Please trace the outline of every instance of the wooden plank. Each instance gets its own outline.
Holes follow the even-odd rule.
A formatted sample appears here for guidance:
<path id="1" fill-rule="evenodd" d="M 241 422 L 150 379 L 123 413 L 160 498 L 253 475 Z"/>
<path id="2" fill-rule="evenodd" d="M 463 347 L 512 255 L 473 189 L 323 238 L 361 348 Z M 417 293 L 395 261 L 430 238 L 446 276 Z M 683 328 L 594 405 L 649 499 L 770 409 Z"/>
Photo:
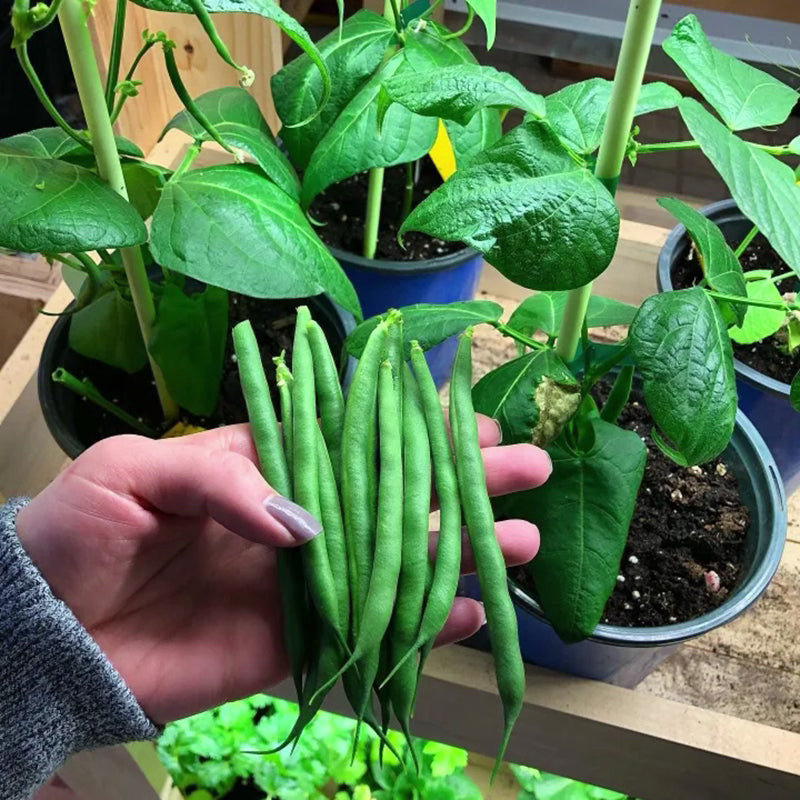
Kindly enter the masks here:
<path id="1" fill-rule="evenodd" d="M 651 800 L 673 800 L 686 797 L 695 800 L 752 800 L 757 797 L 773 800 L 796 800 L 800 792 L 800 735 L 627 689 L 529 667 L 526 700 L 506 755 L 509 762 L 525 764 Z M 414 721 L 415 734 L 493 757 L 501 736 L 501 712 L 493 677 L 493 662 L 489 655 L 457 646 L 435 651 L 429 660 L 419 690 Z M 332 712 L 350 713 L 344 694 L 337 686 L 326 705 Z M 294 689 L 288 680 L 269 692 L 291 698 Z"/>
<path id="2" fill-rule="evenodd" d="M 0 288 L 0 367 L 6 361 L 26 332 L 36 317 L 44 302 L 40 300 L 5 294 Z"/>
<path id="3" fill-rule="evenodd" d="M 0 294 L 40 301 L 44 303 L 49 299 L 60 281 L 60 270 L 58 266 L 51 266 L 44 258 L 37 254 L 16 254 L 0 253 Z"/>
<path id="4" fill-rule="evenodd" d="M 688 6 L 692 9 L 699 9 L 758 17 L 793 23 L 800 23 L 800 5 L 794 0 L 764 0 L 758 3 L 754 3 L 750 0 L 669 0 L 672 4 L 680 6 Z"/>
<path id="5" fill-rule="evenodd" d="M 108 800 L 112 797 L 116 800 L 160 800 L 159 794 L 151 785 L 147 778 L 126 748 L 122 745 L 82 752 L 71 757 L 59 770 L 58 775 L 82 800 Z"/>
<path id="6" fill-rule="evenodd" d="M 220 87 L 238 85 L 239 73 L 222 61 L 199 23 L 192 15 L 155 12 L 130 4 L 127 11 L 127 23 L 122 52 L 122 72 L 123 76 L 141 47 L 143 30 L 163 31 L 177 43 L 176 58 L 183 82 L 192 96 Z M 258 102 L 271 128 L 276 131 L 279 125 L 270 90 L 270 78 L 282 65 L 282 46 L 280 29 L 273 22 L 254 14 L 215 14 L 214 21 L 218 31 L 237 63 L 250 67 L 256 73 L 256 80 L 248 90 Z M 142 82 L 139 96 L 127 101 L 118 120 L 117 131 L 133 140 L 147 153 L 151 150 L 165 124 L 182 106 L 168 79 L 160 46 L 156 46 L 142 60 L 135 77 Z M 116 4 L 104 1 L 94 7 L 94 32 L 102 67 L 106 67 Z"/>

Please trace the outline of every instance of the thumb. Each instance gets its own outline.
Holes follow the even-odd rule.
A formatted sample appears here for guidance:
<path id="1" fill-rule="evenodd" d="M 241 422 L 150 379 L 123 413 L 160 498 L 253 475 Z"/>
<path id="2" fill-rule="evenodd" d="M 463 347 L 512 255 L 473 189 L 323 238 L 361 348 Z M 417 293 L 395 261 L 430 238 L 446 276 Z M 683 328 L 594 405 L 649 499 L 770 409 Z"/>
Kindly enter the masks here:
<path id="1" fill-rule="evenodd" d="M 143 506 L 168 514 L 186 518 L 211 518 L 232 532 L 254 542 L 281 547 L 292 547 L 306 542 L 322 531 L 322 523 L 303 508 L 277 493 L 264 479 L 253 461 L 239 452 L 167 440 L 154 441 L 141 437 L 125 437 L 129 439 L 124 447 L 116 446 L 114 459 L 106 459 L 103 481 L 109 489 L 136 497 Z M 93 448 L 83 458 L 92 454 Z"/>

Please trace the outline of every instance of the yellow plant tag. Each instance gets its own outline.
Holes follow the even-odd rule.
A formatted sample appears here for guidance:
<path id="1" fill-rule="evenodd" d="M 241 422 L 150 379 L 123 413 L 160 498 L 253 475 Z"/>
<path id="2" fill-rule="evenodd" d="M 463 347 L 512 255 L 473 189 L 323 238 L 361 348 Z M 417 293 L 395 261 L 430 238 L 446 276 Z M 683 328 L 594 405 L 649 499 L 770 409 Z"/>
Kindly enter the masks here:
<path id="1" fill-rule="evenodd" d="M 161 436 L 162 439 L 171 438 L 175 438 L 201 432 L 207 429 L 202 427 L 185 423 L 180 421 L 175 424 Z"/>
<path id="2" fill-rule="evenodd" d="M 456 162 L 452 144 L 443 121 L 440 118 L 437 138 L 429 154 L 437 170 L 444 181 L 446 181 L 456 172 Z"/>

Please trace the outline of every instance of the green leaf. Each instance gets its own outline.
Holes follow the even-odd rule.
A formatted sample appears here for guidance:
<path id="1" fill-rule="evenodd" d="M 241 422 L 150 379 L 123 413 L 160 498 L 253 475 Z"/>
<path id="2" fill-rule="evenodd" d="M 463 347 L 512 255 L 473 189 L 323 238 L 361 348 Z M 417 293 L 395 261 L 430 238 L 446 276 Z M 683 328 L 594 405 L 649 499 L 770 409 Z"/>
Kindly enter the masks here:
<path id="1" fill-rule="evenodd" d="M 405 353 L 409 358 L 411 341 L 418 341 L 421 347 L 426 350 L 453 336 L 462 332 L 468 327 L 483 323 L 493 323 L 499 321 L 504 309 L 499 304 L 489 301 L 474 300 L 453 302 L 448 304 L 428 304 L 424 303 L 403 307 L 403 334 Z M 356 358 L 360 358 L 369 336 L 378 323 L 388 316 L 388 312 L 367 319 L 353 330 L 346 340 L 345 345 L 348 352 Z"/>
<path id="2" fill-rule="evenodd" d="M 680 221 L 686 228 L 700 254 L 703 272 L 711 288 L 717 291 L 743 297 L 746 291 L 744 275 L 738 259 L 718 226 L 710 219 L 681 201 L 674 198 L 659 198 L 657 202 Z M 743 304 L 734 304 L 735 313 L 740 324 L 744 320 L 747 306 Z"/>
<path id="3" fill-rule="evenodd" d="M 545 115 L 545 102 L 543 97 L 528 91 L 515 77 L 490 67 L 473 64 L 459 64 L 424 73 L 405 72 L 388 79 L 384 85 L 391 99 L 418 114 L 452 120 L 462 125 L 468 124 L 476 113 L 483 108 L 509 109 L 519 108 L 538 118 Z"/>
<path id="4" fill-rule="evenodd" d="M 139 161 L 126 161 L 121 165 L 130 202 L 143 220 L 149 219 L 155 209 L 160 196 L 160 190 L 164 185 L 169 174 L 164 168 Z"/>
<path id="5" fill-rule="evenodd" d="M 591 281 L 607 267 L 616 248 L 619 226 L 619 215 L 612 196 L 590 171 L 573 162 L 552 132 L 534 121 L 517 127 L 459 171 L 414 209 L 402 226 L 401 231 L 416 230 L 447 240 L 462 241 L 483 253 L 489 262 L 514 283 L 530 289 L 555 290 L 575 288 Z"/>
<path id="6" fill-rule="evenodd" d="M 189 171 L 179 179 L 170 181 L 164 189 L 151 226 L 151 247 L 155 260 L 170 269 L 199 279 L 209 284 L 256 297 L 299 298 L 326 292 L 338 303 L 360 317 L 360 307 L 352 286 L 338 263 L 318 238 L 298 204 L 256 169 L 245 165 L 223 165 Z"/>
<path id="7" fill-rule="evenodd" d="M 486 46 L 487 50 L 491 49 L 494 43 L 496 35 L 496 28 L 497 0 L 467 0 L 468 5 L 483 22 L 486 30 Z"/>
<path id="8" fill-rule="evenodd" d="M 789 149 L 793 154 L 800 155 L 800 134 L 791 140 L 788 146 Z M 800 177 L 796 171 L 796 176 Z"/>
<path id="9" fill-rule="evenodd" d="M 766 237 L 774 249 L 793 270 L 800 271 L 800 227 L 797 223 L 796 211 L 800 206 L 800 188 L 797 184 L 792 169 L 772 156 L 744 142 L 731 132 L 693 99 L 685 98 L 678 108 L 692 135 L 724 180 L 740 210 Z"/>
<path id="10" fill-rule="evenodd" d="M 631 353 L 642 377 L 645 400 L 658 428 L 653 439 L 675 460 L 686 465 L 703 463 L 719 455 L 728 444 L 734 428 L 737 400 L 731 343 L 719 309 L 701 287 L 652 295 L 642 305 L 629 331 Z"/>
<path id="11" fill-rule="evenodd" d="M 793 378 L 790 387 L 790 393 L 789 397 L 791 405 L 796 411 L 800 411 L 800 370 Z"/>
<path id="12" fill-rule="evenodd" d="M 314 151 L 304 177 L 302 192 L 303 203 L 306 207 L 314 197 L 330 185 L 367 169 L 393 166 L 420 158 L 429 152 L 436 138 L 438 127 L 437 119 L 421 117 L 396 104 L 390 106 L 379 132 L 378 119 L 378 101 L 383 81 L 395 74 L 408 70 L 408 64 L 401 54 L 396 54 L 358 92 L 343 110 Z"/>
<path id="13" fill-rule="evenodd" d="M 476 410 L 498 420 L 503 430 L 503 441 L 509 443 L 530 442 L 543 447 L 556 438 L 580 405 L 580 385 L 563 361 L 550 349 L 529 353 L 506 363 L 484 376 L 473 388 L 473 402 Z"/>
<path id="14" fill-rule="evenodd" d="M 147 241 L 147 231 L 135 208 L 127 202 L 89 170 L 60 160 L 9 154 L 0 151 L 0 242 L 0 246 L 23 252 L 83 252 L 98 249 L 130 246 Z"/>
<path id="15" fill-rule="evenodd" d="M 599 147 L 607 111 L 611 96 L 612 82 L 601 78 L 593 78 L 580 82 L 571 84 L 545 98 L 546 118 L 558 136 L 570 149 L 579 154 L 589 155 Z M 680 93 L 662 82 L 644 84 L 641 88 L 635 111 L 636 116 L 652 112 L 676 107 L 681 99 Z"/>
<path id="16" fill-rule="evenodd" d="M 125 299 L 114 289 L 101 295 L 70 318 L 69 345 L 72 350 L 84 356 L 133 374 L 147 365 L 147 355 L 134 308 L 133 303 Z"/>
<path id="17" fill-rule="evenodd" d="M 295 200 L 299 201 L 300 193 L 300 181 L 291 165 L 274 141 L 271 136 L 261 131 L 238 124 L 238 123 L 221 123 L 216 126 L 218 132 L 225 143 L 232 147 L 240 149 L 254 158 L 265 174 L 280 188 Z"/>
<path id="18" fill-rule="evenodd" d="M 44 158 L 59 158 L 68 160 L 72 157 L 91 158 L 91 152 L 81 146 L 60 127 L 36 129 L 0 140 L 0 152 L 6 152 L 13 151 L 20 154 Z M 136 144 L 121 136 L 115 136 L 115 141 L 120 155 L 141 158 L 145 155 Z"/>
<path id="19" fill-rule="evenodd" d="M 743 62 L 712 46 L 695 16 L 690 14 L 678 22 L 670 36 L 663 43 L 663 48 L 710 104 L 720 115 L 730 129 L 737 130 L 776 125 L 785 122 L 800 97 L 797 92 L 770 75 Z"/>
<path id="20" fill-rule="evenodd" d="M 601 619 L 605 605 L 614 588 L 646 460 L 646 447 L 638 435 L 596 418 L 586 420 L 590 445 L 585 451 L 570 446 L 563 435 L 548 448 L 554 471 L 542 487 L 496 500 L 495 505 L 499 518 L 521 518 L 536 522 L 541 534 L 541 546 L 538 555 L 527 567 L 533 578 L 541 607 L 558 635 L 566 642 L 578 641 L 590 635 Z"/>
<path id="21" fill-rule="evenodd" d="M 168 391 L 177 404 L 195 415 L 208 416 L 214 412 L 218 399 L 228 327 L 228 293 L 222 289 L 209 286 L 199 293 L 188 295 L 177 285 L 170 283 L 164 286 L 158 305 L 157 315 L 148 349 L 163 372 Z"/>
<path id="22" fill-rule="evenodd" d="M 266 136 L 272 138 L 271 132 L 254 97 L 245 89 L 238 87 L 225 87 L 209 91 L 194 99 L 199 110 L 203 112 L 211 124 L 216 126 L 222 123 L 233 123 L 262 132 Z M 161 134 L 160 139 L 171 129 L 177 129 L 200 141 L 207 141 L 211 138 L 207 132 L 186 109 L 178 112 L 167 124 Z"/>
<path id="23" fill-rule="evenodd" d="M 318 42 L 318 47 L 331 76 L 332 86 L 330 96 L 317 117 L 301 127 L 290 127 L 309 117 L 320 104 L 324 94 L 324 85 L 319 71 L 307 54 L 302 55 L 285 66 L 272 77 L 272 94 L 278 114 L 284 125 L 280 134 L 294 165 L 301 170 L 306 168 L 313 152 L 329 128 L 356 93 L 380 66 L 387 49 L 395 36 L 394 26 L 381 15 L 362 10 L 347 19 L 341 28 L 333 31 Z"/>
<path id="24" fill-rule="evenodd" d="M 457 169 L 463 169 L 481 152 L 497 142 L 502 137 L 502 123 L 500 113 L 493 109 L 484 109 L 476 114 L 466 126 L 459 125 L 451 121 L 444 122 L 455 156 Z"/>
<path id="25" fill-rule="evenodd" d="M 754 306 L 750 306 L 748 310 L 744 323 L 738 326 L 731 327 L 728 332 L 731 339 L 738 344 L 751 344 L 773 335 L 786 323 L 787 311 Z M 769 278 L 769 273 L 755 277 L 753 272 L 743 275 L 746 279 L 745 288 L 746 296 L 753 299 L 765 300 L 778 303 L 784 302 L 778 287 Z"/>
<path id="26" fill-rule="evenodd" d="M 276 0 L 201 0 L 209 13 L 234 12 L 257 14 L 276 23 L 285 34 L 302 49 L 320 72 L 323 89 L 319 104 L 314 111 L 318 110 L 326 101 L 331 92 L 331 82 L 329 73 L 320 53 L 307 32 L 297 20 L 281 8 Z M 132 0 L 135 4 L 154 11 L 160 11 L 193 14 L 194 12 L 190 3 L 185 0 Z M 268 75 L 256 76 L 256 79 L 266 80 Z"/>

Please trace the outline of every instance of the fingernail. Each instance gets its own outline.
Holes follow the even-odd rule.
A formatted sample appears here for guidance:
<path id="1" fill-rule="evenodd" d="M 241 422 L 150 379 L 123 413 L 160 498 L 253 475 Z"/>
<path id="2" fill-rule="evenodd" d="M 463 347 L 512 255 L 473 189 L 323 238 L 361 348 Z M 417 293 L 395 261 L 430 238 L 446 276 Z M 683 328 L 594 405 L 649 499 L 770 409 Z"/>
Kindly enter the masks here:
<path id="1" fill-rule="evenodd" d="M 478 603 L 480 604 L 483 614 L 483 618 L 482 620 L 481 627 L 485 626 L 488 622 L 486 614 L 485 607 L 483 602 Z"/>
<path id="2" fill-rule="evenodd" d="M 281 523 L 296 540 L 302 542 L 308 541 L 318 535 L 322 530 L 322 523 L 299 505 L 280 495 L 275 494 L 269 497 L 264 503 L 265 508 L 270 515 Z"/>
<path id="3" fill-rule="evenodd" d="M 497 445 L 501 444 L 503 440 L 503 431 L 502 427 L 500 423 L 497 419 L 492 418 L 492 420 L 495 425 L 497 429 Z"/>
<path id="4" fill-rule="evenodd" d="M 548 477 L 552 473 L 553 469 L 553 465 L 552 458 L 547 450 L 543 448 L 538 448 L 549 465 Z"/>

